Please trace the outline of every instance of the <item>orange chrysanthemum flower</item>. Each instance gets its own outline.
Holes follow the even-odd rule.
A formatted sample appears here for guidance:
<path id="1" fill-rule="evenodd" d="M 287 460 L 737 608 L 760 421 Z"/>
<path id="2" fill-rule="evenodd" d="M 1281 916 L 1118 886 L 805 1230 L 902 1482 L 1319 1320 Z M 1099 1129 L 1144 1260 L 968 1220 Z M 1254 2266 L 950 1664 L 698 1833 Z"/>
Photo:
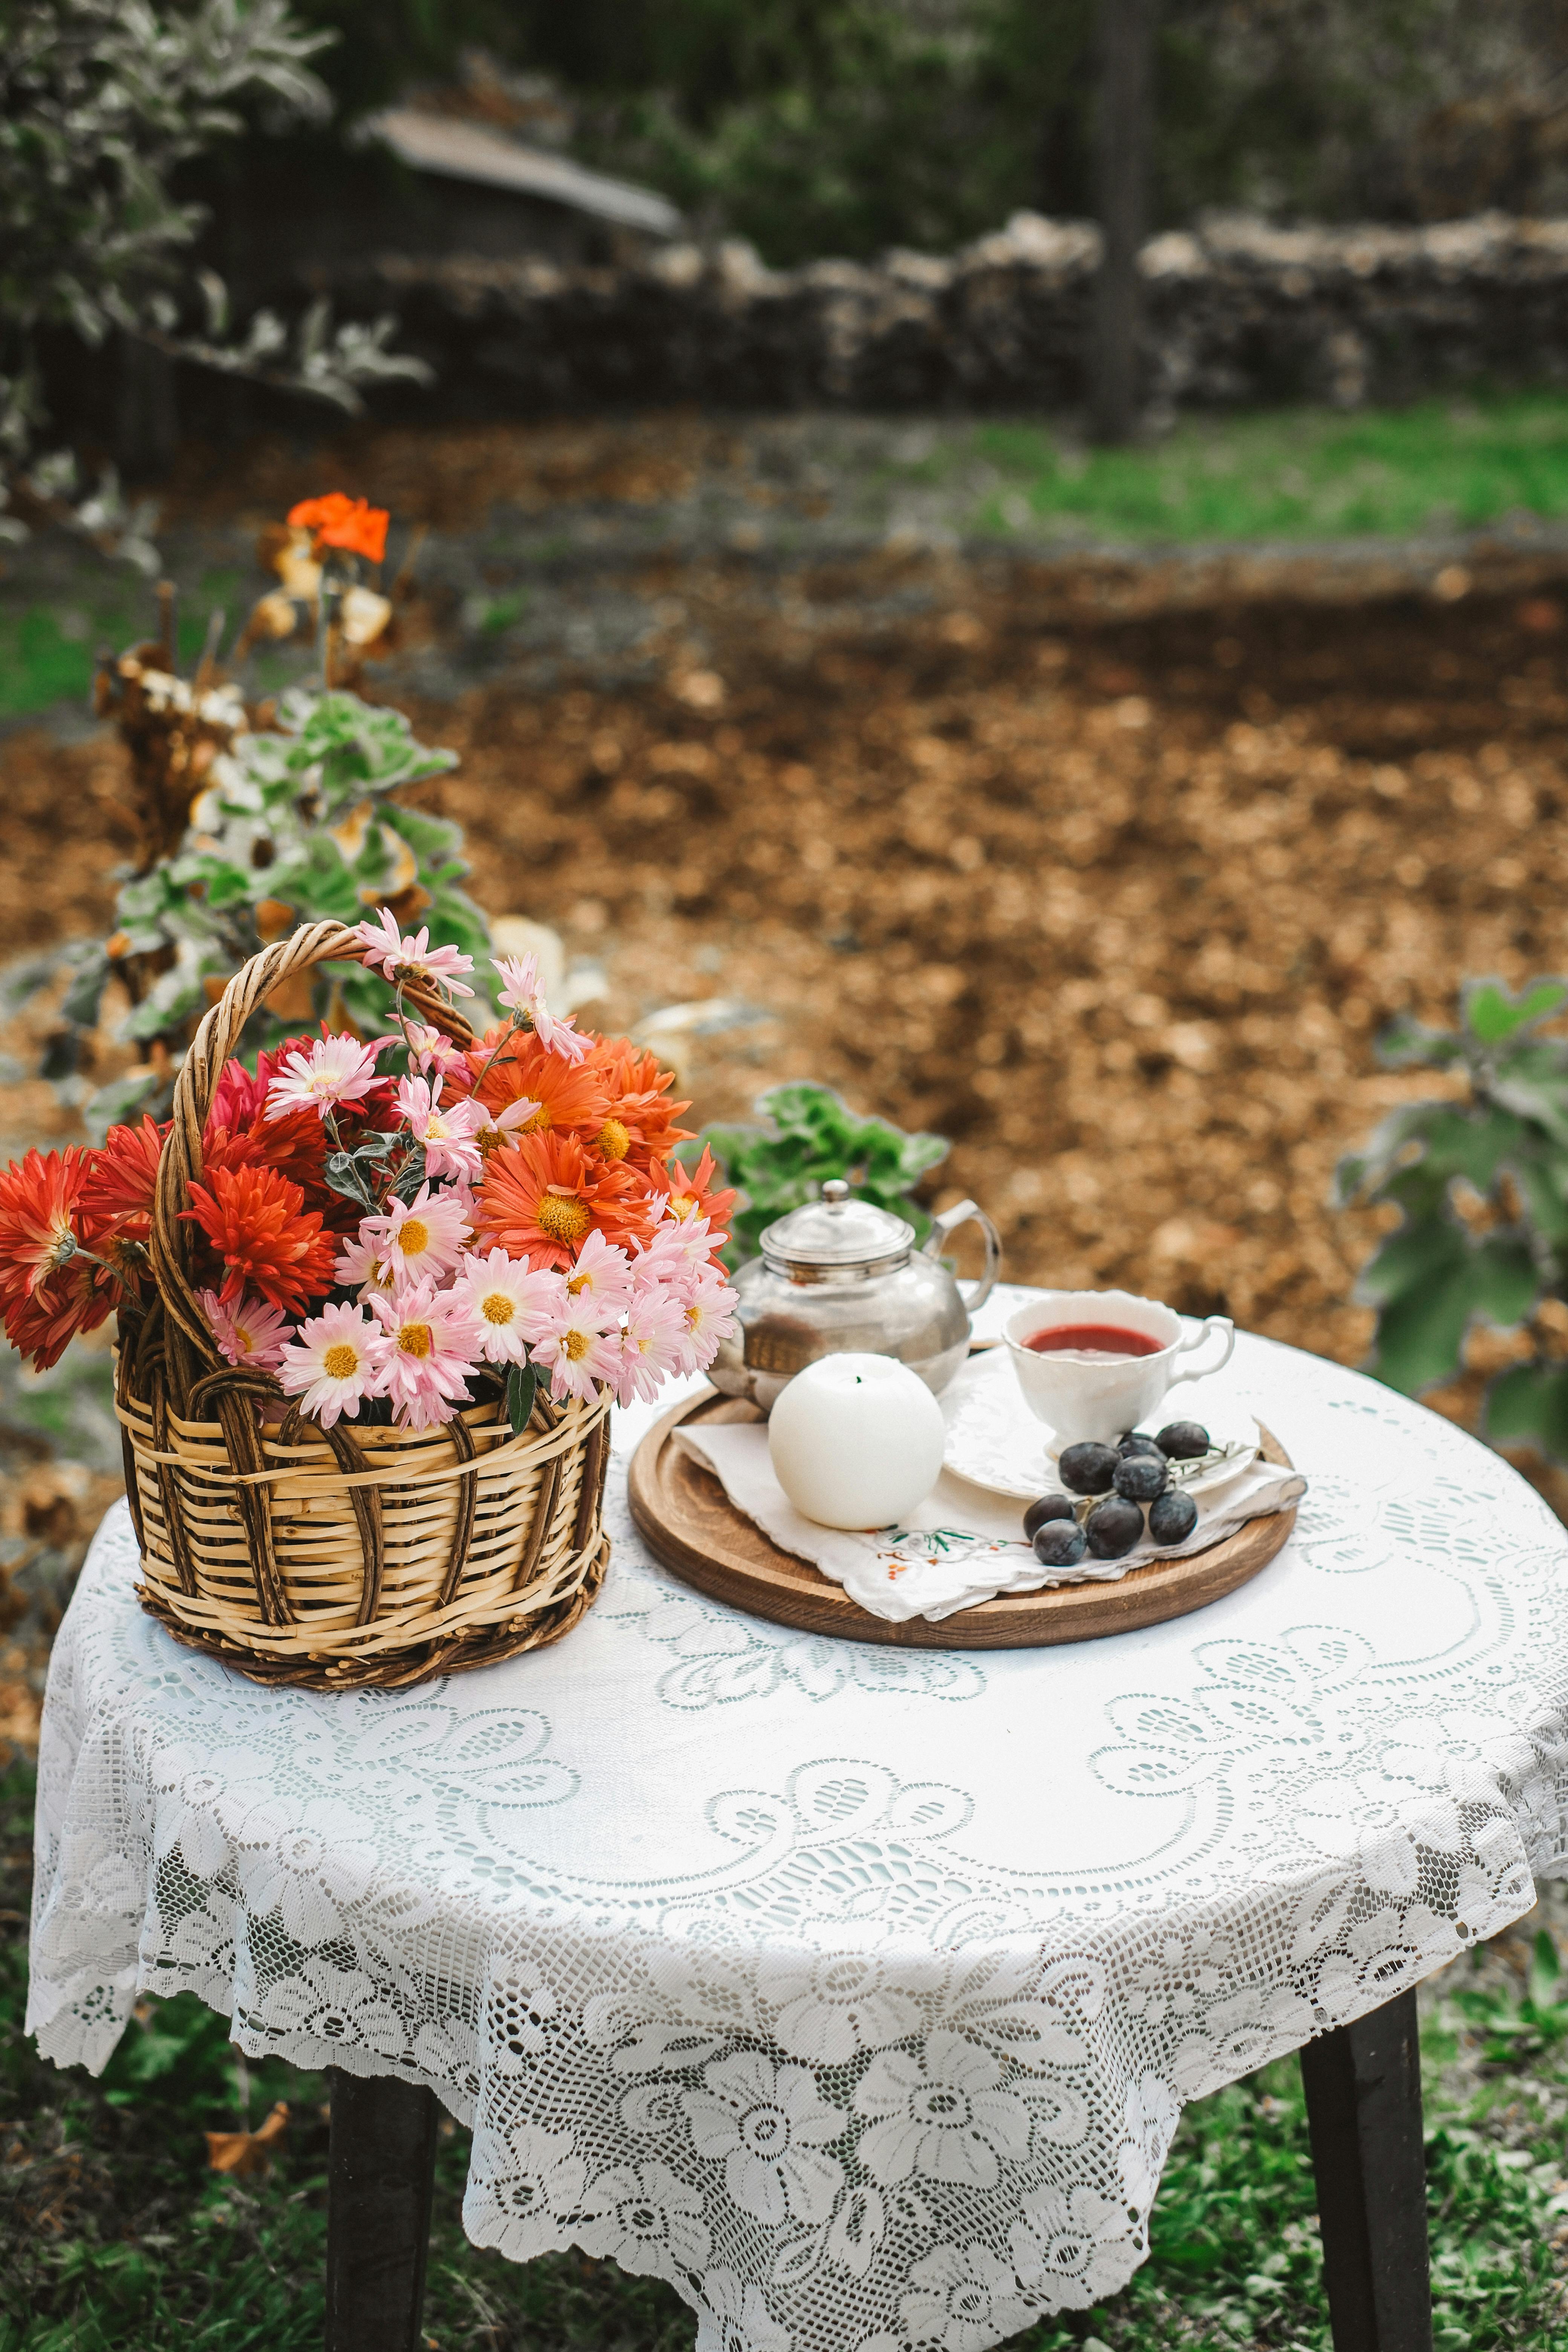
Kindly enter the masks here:
<path id="1" fill-rule="evenodd" d="M 675 1145 L 691 1135 L 674 1122 L 690 1104 L 668 1098 L 675 1081 L 674 1073 L 662 1069 L 654 1052 L 637 1050 L 627 1039 L 602 1041 L 588 1056 L 588 1066 L 599 1072 L 609 1096 L 605 1126 L 594 1137 L 595 1147 L 605 1159 L 625 1160 L 646 1171 L 655 1160 L 666 1160 Z"/>
<path id="2" fill-rule="evenodd" d="M 237 1299 L 250 1286 L 284 1311 L 299 1313 L 311 1297 L 331 1288 L 337 1244 L 317 1211 L 305 1211 L 300 1188 L 268 1167 L 240 1166 L 208 1170 L 210 1186 L 190 1185 L 191 1208 L 182 1213 L 198 1223 L 226 1267 L 219 1295 L 226 1303 Z"/>
<path id="3" fill-rule="evenodd" d="M 359 555 L 378 565 L 384 559 L 386 535 L 390 518 L 387 510 L 370 508 L 364 499 L 352 499 L 345 493 L 336 492 L 299 503 L 289 511 L 289 527 L 312 531 L 317 552 L 327 547 Z"/>
<path id="4" fill-rule="evenodd" d="M 96 1234 L 81 1202 L 95 1155 L 78 1146 L 60 1153 L 32 1150 L 0 1174 L 0 1297 L 7 1339 L 41 1370 L 57 1362 L 71 1338 L 103 1322 L 118 1294 L 118 1284 L 79 1252 L 93 1245 Z"/>
<path id="5" fill-rule="evenodd" d="M 531 1099 L 541 1108 L 517 1134 L 574 1134 L 589 1143 L 609 1118 L 610 1102 L 603 1076 L 587 1061 L 575 1065 L 543 1046 L 532 1033 L 520 1033 L 496 1056 L 476 1088 L 479 1099 L 490 1110 L 500 1112 L 512 1103 Z M 493 1050 L 493 1040 L 470 1051 L 469 1061 L 477 1075 Z"/>
<path id="6" fill-rule="evenodd" d="M 671 1213 L 683 1222 L 701 1215 L 709 1220 L 710 1231 L 722 1242 L 737 1198 L 735 1189 L 714 1189 L 714 1178 L 720 1173 L 710 1149 L 705 1147 L 696 1169 L 689 1171 L 678 1161 L 656 1165 L 649 1171 L 649 1181 L 658 1191 L 668 1191 Z"/>
<path id="7" fill-rule="evenodd" d="M 629 1244 L 646 1240 L 651 1229 L 648 1199 L 635 1172 L 592 1158 L 576 1137 L 547 1132 L 529 1136 L 493 1153 L 488 1162 L 476 1209 L 480 1248 L 499 1244 L 510 1255 L 536 1266 L 569 1270 L 590 1233 L 598 1232 L 611 1244 Z"/>

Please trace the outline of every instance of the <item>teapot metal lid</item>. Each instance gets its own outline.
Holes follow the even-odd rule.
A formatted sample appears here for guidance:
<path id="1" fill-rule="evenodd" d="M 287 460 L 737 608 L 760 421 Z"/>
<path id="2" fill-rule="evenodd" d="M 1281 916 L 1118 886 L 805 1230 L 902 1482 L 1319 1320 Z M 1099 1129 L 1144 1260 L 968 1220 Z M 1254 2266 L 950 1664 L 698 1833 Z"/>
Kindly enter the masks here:
<path id="1" fill-rule="evenodd" d="M 867 1272 L 906 1256 L 916 1239 L 914 1228 L 905 1221 L 869 1202 L 854 1196 L 847 1182 L 837 1178 L 824 1183 L 821 1199 L 803 1204 L 764 1229 L 760 1238 L 763 1257 L 775 1265 Z"/>

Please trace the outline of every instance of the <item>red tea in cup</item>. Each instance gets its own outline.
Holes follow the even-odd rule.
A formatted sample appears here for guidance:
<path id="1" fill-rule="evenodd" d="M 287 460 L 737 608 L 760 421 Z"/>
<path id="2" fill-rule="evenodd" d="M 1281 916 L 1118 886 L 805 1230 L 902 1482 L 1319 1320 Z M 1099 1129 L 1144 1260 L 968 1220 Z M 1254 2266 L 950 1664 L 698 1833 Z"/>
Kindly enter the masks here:
<path id="1" fill-rule="evenodd" d="M 1022 1344 L 1034 1353 L 1065 1355 L 1077 1361 L 1092 1362 L 1120 1361 L 1160 1353 L 1165 1342 L 1132 1328 L 1102 1324 L 1073 1324 L 1047 1328 L 1027 1337 Z"/>

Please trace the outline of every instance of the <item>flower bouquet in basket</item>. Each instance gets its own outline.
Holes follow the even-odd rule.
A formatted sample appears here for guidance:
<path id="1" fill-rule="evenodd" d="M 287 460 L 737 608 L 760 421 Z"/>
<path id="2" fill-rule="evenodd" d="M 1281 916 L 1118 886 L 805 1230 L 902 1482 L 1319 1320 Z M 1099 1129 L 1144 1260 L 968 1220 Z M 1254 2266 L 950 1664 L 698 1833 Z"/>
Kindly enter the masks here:
<path id="1" fill-rule="evenodd" d="M 532 957 L 498 961 L 503 1023 L 476 1040 L 459 1007 L 472 959 L 402 930 L 386 909 L 373 922 L 310 926 L 253 956 L 205 1019 L 181 1067 L 170 1121 L 111 1128 L 102 1148 L 29 1154 L 0 1177 L 0 1299 L 7 1338 L 40 1369 L 118 1309 L 117 1402 L 149 1608 L 179 1636 L 268 1681 L 403 1685 L 555 1639 L 590 1605 L 609 1556 L 600 1525 L 611 1403 L 652 1399 L 666 1375 L 704 1370 L 729 1328 L 733 1298 L 718 1261 L 734 1194 L 715 1192 L 709 1154 L 689 1172 L 673 1158 L 681 1110 L 654 1057 L 549 1013 Z M 380 974 L 390 986 L 387 1034 L 289 1038 L 248 1069 L 230 1055 L 247 1023 L 281 981 L 313 963 L 347 960 Z"/>

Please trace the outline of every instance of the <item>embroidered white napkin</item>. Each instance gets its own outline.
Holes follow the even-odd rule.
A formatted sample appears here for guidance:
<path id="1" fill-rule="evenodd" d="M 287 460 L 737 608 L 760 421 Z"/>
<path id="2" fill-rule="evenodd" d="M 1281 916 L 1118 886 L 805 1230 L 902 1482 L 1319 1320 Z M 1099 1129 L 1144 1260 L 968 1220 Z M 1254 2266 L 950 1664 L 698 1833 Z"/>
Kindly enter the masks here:
<path id="1" fill-rule="evenodd" d="M 1067 1583 L 1117 1580 L 1133 1567 L 1200 1550 L 1226 1536 L 1249 1518 L 1290 1506 L 1305 1492 L 1305 1478 L 1259 1459 L 1211 1498 L 1198 1498 L 1198 1523 L 1186 1542 L 1164 1549 L 1144 1540 L 1119 1560 L 1086 1559 L 1070 1569 L 1047 1570 L 1022 1537 L 1022 1507 L 943 1474 L 908 1527 L 859 1532 L 830 1529 L 807 1519 L 790 1504 L 772 1468 L 765 1423 L 740 1423 L 679 1430 L 673 1441 L 719 1477 L 731 1504 L 754 1521 L 780 1548 L 812 1562 L 868 1612 L 897 1623 L 920 1616 L 934 1622 L 996 1595 Z"/>

